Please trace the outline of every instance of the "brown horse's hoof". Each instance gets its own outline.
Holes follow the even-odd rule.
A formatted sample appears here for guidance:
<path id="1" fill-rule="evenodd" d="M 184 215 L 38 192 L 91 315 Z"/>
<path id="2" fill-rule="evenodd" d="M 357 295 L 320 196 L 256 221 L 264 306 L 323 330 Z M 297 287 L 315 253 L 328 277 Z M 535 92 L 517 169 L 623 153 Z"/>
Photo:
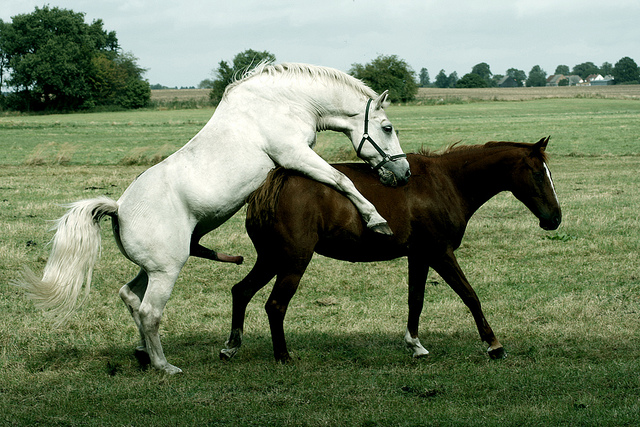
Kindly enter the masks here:
<path id="1" fill-rule="evenodd" d="M 291 356 L 288 354 L 284 354 L 286 355 L 279 355 L 275 357 L 277 363 L 282 364 L 287 364 L 291 362 L 292 360 Z"/>
<path id="2" fill-rule="evenodd" d="M 507 357 L 507 353 L 503 347 L 501 347 L 488 351 L 489 357 L 493 360 L 505 359 Z"/>

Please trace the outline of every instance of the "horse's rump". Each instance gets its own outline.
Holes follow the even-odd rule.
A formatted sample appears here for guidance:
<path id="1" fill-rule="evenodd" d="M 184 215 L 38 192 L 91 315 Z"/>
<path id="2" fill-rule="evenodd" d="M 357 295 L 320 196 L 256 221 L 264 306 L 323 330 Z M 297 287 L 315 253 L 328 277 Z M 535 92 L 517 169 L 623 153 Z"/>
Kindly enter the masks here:
<path id="1" fill-rule="evenodd" d="M 280 167 L 276 167 L 269 172 L 263 184 L 250 195 L 247 200 L 247 204 L 246 223 L 260 227 L 273 222 L 279 200 L 281 190 L 290 176 L 301 176 L 298 172 Z"/>

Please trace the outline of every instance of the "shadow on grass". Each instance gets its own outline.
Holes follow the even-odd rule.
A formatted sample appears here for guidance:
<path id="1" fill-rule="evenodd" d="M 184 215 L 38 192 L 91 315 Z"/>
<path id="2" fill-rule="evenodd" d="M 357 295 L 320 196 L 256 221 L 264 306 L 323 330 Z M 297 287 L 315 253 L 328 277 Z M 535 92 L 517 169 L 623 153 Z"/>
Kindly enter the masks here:
<path id="1" fill-rule="evenodd" d="M 405 348 L 402 334 L 373 332 L 369 333 L 310 332 L 287 332 L 287 343 L 293 360 L 289 363 L 322 366 L 351 364 L 363 367 L 381 367 L 395 364 L 420 363 L 424 364 L 455 363 L 490 363 L 485 346 L 473 331 L 446 333 L 423 333 L 421 341 L 430 352 L 429 356 L 419 360 L 413 359 L 409 350 Z M 224 346 L 224 341 L 218 334 L 196 333 L 187 333 L 176 336 L 163 337 L 163 347 L 168 360 L 181 368 L 194 371 L 220 364 L 244 365 L 248 364 L 277 365 L 274 359 L 270 335 L 266 333 L 248 333 L 239 352 L 230 362 L 219 361 L 219 352 Z M 145 371 L 149 368 L 148 360 L 135 351 L 135 343 L 123 343 L 98 346 L 94 348 L 62 344 L 55 344 L 51 349 L 32 355 L 27 363 L 28 370 L 34 373 L 48 371 L 98 369 L 111 376 L 134 371 Z M 544 360 L 559 359 L 586 360 L 594 362 L 605 362 L 617 353 L 629 354 L 635 350 L 625 343 L 600 342 L 573 340 L 563 343 L 548 341 L 543 336 L 522 338 L 517 341 L 505 344 L 510 362 L 534 363 Z"/>

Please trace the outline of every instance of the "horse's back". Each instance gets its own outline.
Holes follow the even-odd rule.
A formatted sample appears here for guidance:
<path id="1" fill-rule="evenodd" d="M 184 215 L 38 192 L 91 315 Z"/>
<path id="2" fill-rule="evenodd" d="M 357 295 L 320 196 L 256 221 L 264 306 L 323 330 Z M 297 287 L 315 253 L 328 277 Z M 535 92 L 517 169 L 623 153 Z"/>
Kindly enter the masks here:
<path id="1" fill-rule="evenodd" d="M 362 164 L 336 164 L 332 165 L 351 179 L 362 194 L 375 204 L 390 222 L 396 228 L 394 236 L 383 236 L 369 230 L 351 201 L 333 188 L 294 172 L 281 169 L 272 174 L 258 192 L 262 192 L 261 201 L 253 199 L 249 202 L 247 217 L 247 230 L 259 253 L 265 253 L 279 249 L 294 256 L 316 252 L 333 258 L 351 261 L 369 261 L 390 259 L 404 255 L 405 242 L 404 221 L 392 214 L 393 206 L 401 213 L 405 204 L 402 190 L 383 186 L 371 168 Z M 396 195 L 385 201 L 384 196 Z"/>

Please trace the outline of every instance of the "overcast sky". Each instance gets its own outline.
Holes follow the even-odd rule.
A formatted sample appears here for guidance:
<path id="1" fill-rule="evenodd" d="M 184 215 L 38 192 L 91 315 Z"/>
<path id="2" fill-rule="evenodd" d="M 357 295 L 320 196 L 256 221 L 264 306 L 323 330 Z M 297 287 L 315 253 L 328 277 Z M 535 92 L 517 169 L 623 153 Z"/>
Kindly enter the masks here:
<path id="1" fill-rule="evenodd" d="M 21 0 L 1 0 L 0 19 L 8 23 L 15 14 L 31 13 L 37 7 L 46 4 L 85 13 L 87 22 L 102 18 L 106 30 L 115 31 L 122 49 L 136 55 L 140 66 L 148 69 L 146 76 L 151 84 L 159 83 L 168 86 L 197 86 L 200 81 L 210 77 L 221 60 L 231 61 L 236 54 L 249 48 L 274 53 L 278 62 L 300 62 L 330 66 L 347 72 L 353 63 L 366 64 L 380 55 L 399 55 L 417 72 L 427 67 L 432 81 L 442 68 L 448 75 L 455 70 L 461 78 L 476 64 L 486 61 L 494 74 L 504 74 L 508 68 L 522 69 L 528 74 L 534 65 L 539 65 L 550 75 L 559 64 L 572 66 L 589 60 L 600 66 L 604 62 L 614 63 L 627 55 L 640 64 L 640 0 L 447 0 L 86 0 L 55 0 L 43 1 Z"/>

